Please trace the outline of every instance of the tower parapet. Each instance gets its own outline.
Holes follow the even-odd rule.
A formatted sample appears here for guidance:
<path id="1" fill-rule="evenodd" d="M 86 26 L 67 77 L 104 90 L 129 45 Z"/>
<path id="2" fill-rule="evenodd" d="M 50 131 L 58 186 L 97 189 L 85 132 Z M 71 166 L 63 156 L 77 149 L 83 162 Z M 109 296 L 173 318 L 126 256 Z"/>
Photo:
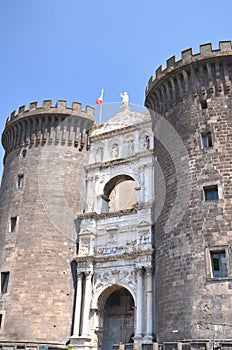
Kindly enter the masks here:
<path id="1" fill-rule="evenodd" d="M 67 106 L 67 101 L 63 100 L 58 100 L 54 107 L 51 100 L 44 100 L 40 108 L 38 101 L 30 103 L 29 109 L 24 105 L 17 110 L 13 111 L 7 119 L 4 132 L 3 131 L 2 140 L 3 146 L 6 151 L 6 155 L 16 148 L 36 144 L 65 144 L 71 146 L 77 147 L 81 150 L 84 147 L 88 147 L 88 131 L 93 123 L 94 115 L 94 109 L 88 105 L 83 112 L 81 103 L 73 102 L 71 108 Z"/>
<path id="2" fill-rule="evenodd" d="M 232 49 L 232 45 L 231 41 L 221 41 L 217 50 L 212 50 L 212 44 L 208 43 L 200 46 L 200 53 L 194 54 L 192 48 L 182 51 L 180 61 L 174 55 L 166 61 L 166 68 L 162 65 L 156 70 L 155 75 L 151 76 L 146 89 L 147 107 L 155 110 L 160 113 L 167 111 L 173 105 L 183 100 L 187 96 L 190 98 L 195 98 L 198 96 L 201 101 L 211 97 L 231 93 L 232 69 L 231 63 Z M 148 103 L 152 98 L 153 104 Z"/>

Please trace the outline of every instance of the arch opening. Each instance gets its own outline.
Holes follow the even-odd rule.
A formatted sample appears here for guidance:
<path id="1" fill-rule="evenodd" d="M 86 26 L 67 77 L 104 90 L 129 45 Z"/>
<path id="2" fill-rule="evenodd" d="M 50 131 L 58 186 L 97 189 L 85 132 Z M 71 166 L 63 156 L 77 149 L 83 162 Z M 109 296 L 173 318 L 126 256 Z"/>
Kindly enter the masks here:
<path id="1" fill-rule="evenodd" d="M 102 293 L 99 302 L 102 307 L 102 320 L 103 324 L 102 341 L 102 350 L 113 349 L 113 344 L 126 343 L 133 343 L 134 327 L 134 302 L 133 298 L 131 294 L 126 288 L 119 286 L 112 286 Z"/>
<path id="2" fill-rule="evenodd" d="M 105 185 L 104 192 L 104 199 L 103 212 L 112 212 L 129 209 L 136 203 L 136 183 L 134 179 L 129 175 L 123 174 L 124 175 L 119 175 L 113 178 Z"/>

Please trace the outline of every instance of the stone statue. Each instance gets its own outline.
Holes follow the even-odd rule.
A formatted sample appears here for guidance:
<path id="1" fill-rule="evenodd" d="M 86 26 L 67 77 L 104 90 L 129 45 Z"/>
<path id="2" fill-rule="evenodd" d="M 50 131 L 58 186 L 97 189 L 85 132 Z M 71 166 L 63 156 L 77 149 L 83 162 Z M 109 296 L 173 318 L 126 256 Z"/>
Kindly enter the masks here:
<path id="1" fill-rule="evenodd" d="M 148 135 L 147 134 L 144 138 L 144 144 L 143 145 L 145 149 L 149 149 L 150 147 L 150 140 Z"/>
<path id="2" fill-rule="evenodd" d="M 129 97 L 127 92 L 125 92 L 122 94 L 121 92 L 120 96 L 122 99 L 122 104 L 127 105 L 128 105 L 129 101 Z"/>
<path id="3" fill-rule="evenodd" d="M 112 149 L 112 158 L 117 158 L 118 156 L 118 145 L 117 144 L 113 144 Z"/>
<path id="4" fill-rule="evenodd" d="M 95 159 L 96 164 L 97 162 L 101 162 L 102 160 L 102 150 L 103 150 L 101 146 L 99 146 L 96 148 Z"/>

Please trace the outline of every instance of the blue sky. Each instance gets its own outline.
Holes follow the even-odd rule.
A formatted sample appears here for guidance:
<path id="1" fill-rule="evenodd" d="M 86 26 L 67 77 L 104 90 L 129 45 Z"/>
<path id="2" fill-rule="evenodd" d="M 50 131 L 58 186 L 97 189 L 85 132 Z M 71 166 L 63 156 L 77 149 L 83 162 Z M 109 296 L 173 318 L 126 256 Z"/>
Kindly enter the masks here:
<path id="1" fill-rule="evenodd" d="M 0 9 L 0 41 L 1 45 L 0 66 L 0 129 L 3 130 L 6 118 L 14 110 L 20 106 L 35 101 L 66 99 L 69 105 L 75 100 L 85 105 L 94 105 L 102 87 L 105 89 L 104 102 L 120 102 L 120 91 L 128 91 L 131 103 L 140 105 L 144 105 L 144 90 L 149 78 L 160 64 L 165 64 L 167 58 L 175 54 L 179 57 L 182 50 L 192 47 L 198 53 L 200 44 L 212 42 L 213 48 L 217 49 L 219 40 L 231 40 L 232 29 L 231 22 L 232 4 L 231 0 L 212 1 L 206 0 L 185 1 L 123 0 L 1 0 Z M 3 151 L 0 147 L 0 158 L 3 159 Z"/>

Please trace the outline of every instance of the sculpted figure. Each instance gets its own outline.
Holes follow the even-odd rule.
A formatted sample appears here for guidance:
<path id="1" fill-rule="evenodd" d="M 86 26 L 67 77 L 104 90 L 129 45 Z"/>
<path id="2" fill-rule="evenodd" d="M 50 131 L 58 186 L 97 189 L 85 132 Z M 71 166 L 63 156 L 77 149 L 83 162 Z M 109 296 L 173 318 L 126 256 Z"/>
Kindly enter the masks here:
<path id="1" fill-rule="evenodd" d="M 122 104 L 127 105 L 128 105 L 129 101 L 129 97 L 126 91 L 125 93 L 124 91 L 123 95 L 121 92 L 120 96 L 122 99 Z"/>
<path id="2" fill-rule="evenodd" d="M 134 140 L 129 140 L 128 145 L 128 151 L 129 155 L 132 155 L 134 152 Z"/>
<path id="3" fill-rule="evenodd" d="M 99 162 L 103 161 L 102 160 L 102 148 L 100 145 L 96 150 L 95 159 L 96 163 Z"/>
<path id="4" fill-rule="evenodd" d="M 117 158 L 118 156 L 118 145 L 116 144 L 115 143 L 112 147 L 112 158 Z"/>
<path id="5" fill-rule="evenodd" d="M 147 134 L 144 138 L 144 147 L 145 149 L 149 149 L 150 147 L 150 140 L 148 135 Z"/>

